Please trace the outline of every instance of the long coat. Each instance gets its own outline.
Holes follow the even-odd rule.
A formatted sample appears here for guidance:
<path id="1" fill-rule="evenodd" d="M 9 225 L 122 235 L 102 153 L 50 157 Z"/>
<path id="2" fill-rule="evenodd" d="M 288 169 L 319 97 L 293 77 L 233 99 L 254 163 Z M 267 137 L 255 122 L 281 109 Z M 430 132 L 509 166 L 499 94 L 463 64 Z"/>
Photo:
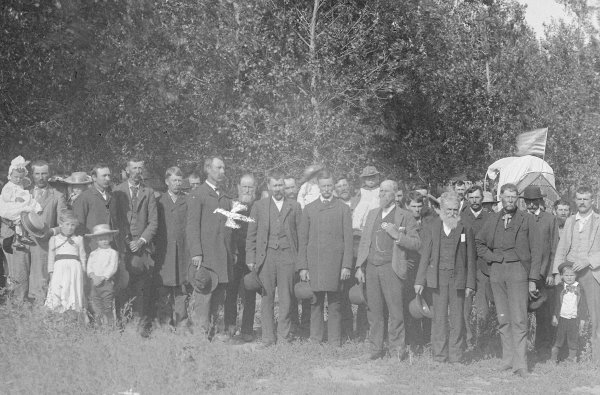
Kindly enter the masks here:
<path id="1" fill-rule="evenodd" d="M 394 222 L 396 226 L 405 228 L 405 234 L 394 244 L 392 256 L 392 267 L 397 276 L 402 280 L 406 280 L 408 268 L 408 260 L 407 251 L 418 251 L 421 245 L 420 237 L 418 233 L 419 225 L 408 211 L 396 207 Z M 357 258 L 356 266 L 361 266 L 366 263 L 369 253 L 374 225 L 378 215 L 381 215 L 381 207 L 370 211 L 367 217 L 360 241 Z"/>
<path id="2" fill-rule="evenodd" d="M 474 233 L 472 229 L 459 223 L 457 227 L 449 234 L 455 246 L 454 253 L 454 273 L 455 289 L 461 289 L 470 288 L 476 290 L 476 283 L 477 257 Z M 435 218 L 430 226 L 423 229 L 421 233 L 422 246 L 421 253 L 421 258 L 415 282 L 415 285 L 422 285 L 431 288 L 437 288 L 439 277 L 440 249 L 443 225 L 441 218 Z"/>
<path id="3" fill-rule="evenodd" d="M 307 269 L 309 272 L 310 284 L 313 291 L 324 291 L 337 292 L 340 288 L 340 277 L 342 268 L 351 269 L 353 264 L 353 244 L 352 221 L 349 207 L 335 198 L 329 203 L 323 203 L 320 198 L 304 207 L 298 238 L 299 242 L 299 251 L 297 263 L 297 270 Z"/>
<path id="4" fill-rule="evenodd" d="M 35 238 L 36 244 L 30 247 L 31 263 L 29 292 L 36 297 L 45 298 L 46 295 L 48 276 L 47 266 L 48 262 L 48 246 L 49 238 Z M 58 227 L 58 217 L 61 212 L 66 209 L 66 200 L 64 194 L 53 188 L 48 186 L 43 193 L 39 201 L 42 208 L 41 215 L 45 224 L 52 228 Z"/>
<path id="5" fill-rule="evenodd" d="M 552 275 L 552 268 L 555 254 L 559 239 L 559 226 L 557 217 L 547 212 L 541 211 L 539 215 L 532 215 L 533 220 L 531 221 L 534 231 L 534 235 L 537 239 L 538 244 L 541 250 L 541 276 L 545 278 L 549 275 Z"/>
<path id="6" fill-rule="evenodd" d="M 189 194 L 187 198 L 188 213 L 186 231 L 187 242 L 191 257 L 202 256 L 202 265 L 216 272 L 220 283 L 228 283 L 233 271 L 233 256 L 232 229 L 225 226 L 226 218 L 223 214 L 214 212 L 218 207 L 230 212 L 232 206 L 231 198 L 222 192 L 218 195 L 206 182 Z"/>
<path id="7" fill-rule="evenodd" d="M 470 208 L 462 211 L 460 215 L 462 223 L 473 230 L 473 234 L 476 235 L 482 229 L 484 224 L 489 218 L 491 213 L 485 209 L 482 209 L 478 216 L 476 218 Z M 485 275 L 489 277 L 489 265 L 482 257 L 478 257 L 478 261 L 477 262 L 479 270 Z"/>
<path id="8" fill-rule="evenodd" d="M 515 251 L 523 267 L 528 274 L 528 278 L 532 280 L 540 280 L 541 258 L 541 253 L 531 222 L 533 220 L 531 216 L 517 209 L 508 225 L 515 238 Z M 504 258 L 501 252 L 494 251 L 495 246 L 495 242 L 494 238 L 496 229 L 505 212 L 501 211 L 497 213 L 491 213 L 490 217 L 476 236 L 476 243 L 478 256 L 484 259 L 490 265 L 495 262 L 500 264 Z"/>
<path id="9" fill-rule="evenodd" d="M 186 245 L 185 231 L 187 216 L 187 203 L 185 195 L 180 195 L 174 204 L 169 193 L 163 193 L 157 201 L 158 221 L 158 229 L 155 237 L 156 253 L 156 267 L 158 275 L 159 284 L 166 286 L 178 286 L 187 282 L 187 275 L 191 260 Z"/>
<path id="10" fill-rule="evenodd" d="M 122 229 L 121 220 L 119 216 L 117 205 L 110 189 L 106 190 L 107 199 L 106 200 L 93 184 L 90 188 L 82 192 L 73 202 L 73 210 L 75 215 L 79 221 L 79 225 L 76 232 L 79 235 L 88 234 L 92 233 L 94 226 L 101 224 L 108 224 L 113 229 Z M 115 238 L 116 248 L 123 253 L 124 246 L 120 238 Z"/>
<path id="11" fill-rule="evenodd" d="M 253 205 L 250 215 L 256 222 L 249 223 L 246 241 L 246 264 L 257 264 L 257 271 L 259 271 L 266 259 L 268 241 L 270 232 L 270 205 L 273 204 L 271 196 L 260 200 Z M 287 238 L 290 243 L 292 257 L 296 259 L 298 255 L 298 231 L 301 221 L 302 210 L 299 203 L 288 199 L 284 200 L 280 214 L 283 218 L 281 223 L 285 231 Z"/>

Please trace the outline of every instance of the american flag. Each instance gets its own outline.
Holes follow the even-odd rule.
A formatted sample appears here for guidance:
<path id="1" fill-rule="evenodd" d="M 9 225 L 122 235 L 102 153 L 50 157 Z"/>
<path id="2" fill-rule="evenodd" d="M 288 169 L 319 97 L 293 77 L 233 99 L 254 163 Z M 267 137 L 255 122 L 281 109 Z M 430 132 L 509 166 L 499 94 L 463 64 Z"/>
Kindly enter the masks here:
<path id="1" fill-rule="evenodd" d="M 517 137 L 517 143 L 516 141 L 517 151 L 516 156 L 535 155 L 542 157 L 545 155 L 545 151 L 546 145 L 548 128 L 543 128 L 519 134 Z"/>

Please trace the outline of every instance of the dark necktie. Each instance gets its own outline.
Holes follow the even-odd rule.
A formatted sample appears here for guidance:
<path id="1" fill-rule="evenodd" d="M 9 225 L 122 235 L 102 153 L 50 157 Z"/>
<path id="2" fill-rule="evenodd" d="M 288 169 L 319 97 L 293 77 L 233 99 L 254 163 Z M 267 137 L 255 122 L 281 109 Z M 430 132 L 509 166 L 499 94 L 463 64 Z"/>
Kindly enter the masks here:
<path id="1" fill-rule="evenodd" d="M 505 215 L 501 218 L 504 220 L 504 225 L 505 229 L 507 228 L 512 218 L 512 214 L 503 214 Z"/>
<path id="2" fill-rule="evenodd" d="M 138 189 L 140 189 L 136 186 L 131 186 L 131 191 L 132 195 L 131 202 L 133 208 L 135 209 L 137 206 L 137 199 Z"/>

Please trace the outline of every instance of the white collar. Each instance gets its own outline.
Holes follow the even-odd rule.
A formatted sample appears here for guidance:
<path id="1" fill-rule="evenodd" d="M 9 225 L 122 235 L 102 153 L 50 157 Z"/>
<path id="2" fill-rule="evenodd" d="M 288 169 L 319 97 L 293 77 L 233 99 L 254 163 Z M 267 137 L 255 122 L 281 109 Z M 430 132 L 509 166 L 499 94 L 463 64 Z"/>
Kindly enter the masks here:
<path id="1" fill-rule="evenodd" d="M 577 286 L 579 285 L 578 281 L 576 281 L 572 284 L 570 285 L 572 286 Z M 563 289 L 566 289 L 568 285 L 565 283 L 563 283 L 564 285 Z"/>
<path id="2" fill-rule="evenodd" d="M 386 217 L 395 207 L 395 204 L 392 204 L 390 207 L 386 208 L 382 208 L 382 219 Z"/>
<path id="3" fill-rule="evenodd" d="M 590 210 L 590 213 L 585 217 L 583 217 L 578 211 L 575 216 L 575 220 L 577 221 L 581 220 L 586 221 L 593 215 L 593 210 Z"/>
<path id="4" fill-rule="evenodd" d="M 282 206 L 285 198 L 283 198 L 280 200 L 275 199 L 273 196 L 271 198 L 274 203 L 279 207 Z"/>
<path id="5" fill-rule="evenodd" d="M 452 230 L 452 229 L 448 226 L 442 221 L 444 232 L 448 237 Z"/>
<path id="6" fill-rule="evenodd" d="M 481 214 L 483 210 L 483 208 L 482 208 L 477 212 L 475 212 L 472 208 L 468 208 L 470 209 L 472 213 L 475 218 L 478 218 Z"/>
<path id="7" fill-rule="evenodd" d="M 216 191 L 218 189 L 216 185 L 213 185 L 210 181 L 209 183 L 208 178 L 205 182 L 214 190 Z"/>
<path id="8" fill-rule="evenodd" d="M 325 203 L 326 202 L 332 202 L 333 197 L 328 198 L 330 199 L 325 199 L 321 194 L 320 197 L 321 202 Z"/>

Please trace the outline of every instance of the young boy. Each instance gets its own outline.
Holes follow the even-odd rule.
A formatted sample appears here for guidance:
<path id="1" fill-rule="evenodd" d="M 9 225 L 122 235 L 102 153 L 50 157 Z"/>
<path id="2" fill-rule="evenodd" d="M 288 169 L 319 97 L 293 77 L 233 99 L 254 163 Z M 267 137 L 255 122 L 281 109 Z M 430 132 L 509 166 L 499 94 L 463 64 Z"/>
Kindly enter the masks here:
<path id="1" fill-rule="evenodd" d="M 114 286 L 112 278 L 117 271 L 118 265 L 118 253 L 110 245 L 113 235 L 119 230 L 111 230 L 108 224 L 100 224 L 93 227 L 93 234 L 86 234 L 85 236 L 95 239 L 97 243 L 97 248 L 91 252 L 87 261 L 87 273 L 92 282 L 90 294 L 90 300 L 92 309 L 97 322 L 101 323 L 104 318 L 107 324 L 113 325 Z"/>
<path id="2" fill-rule="evenodd" d="M 39 212 L 42 210 L 40 205 L 25 188 L 31 183 L 27 177 L 28 172 L 26 166 L 30 163 L 21 156 L 16 157 L 18 158 L 13 159 L 9 168 L 8 177 L 9 181 L 4 186 L 0 195 L 0 217 L 9 222 L 15 233 L 15 237 L 13 247 L 18 248 L 23 248 L 25 244 L 34 245 L 35 243 L 28 235 L 21 222 L 21 214 L 31 212 Z"/>
<path id="3" fill-rule="evenodd" d="M 567 342 L 569 353 L 567 361 L 574 362 L 576 361 L 579 344 L 579 337 L 584 328 L 585 322 L 584 318 L 587 313 L 586 299 L 581 286 L 576 280 L 577 275 L 572 266 L 572 262 L 564 262 L 559 267 L 559 271 L 563 282 L 558 284 L 555 288 L 555 307 L 554 314 L 552 318 L 552 325 L 557 327 L 556 341 L 552 349 L 551 359 L 558 362 L 558 354 L 561 347 Z"/>

